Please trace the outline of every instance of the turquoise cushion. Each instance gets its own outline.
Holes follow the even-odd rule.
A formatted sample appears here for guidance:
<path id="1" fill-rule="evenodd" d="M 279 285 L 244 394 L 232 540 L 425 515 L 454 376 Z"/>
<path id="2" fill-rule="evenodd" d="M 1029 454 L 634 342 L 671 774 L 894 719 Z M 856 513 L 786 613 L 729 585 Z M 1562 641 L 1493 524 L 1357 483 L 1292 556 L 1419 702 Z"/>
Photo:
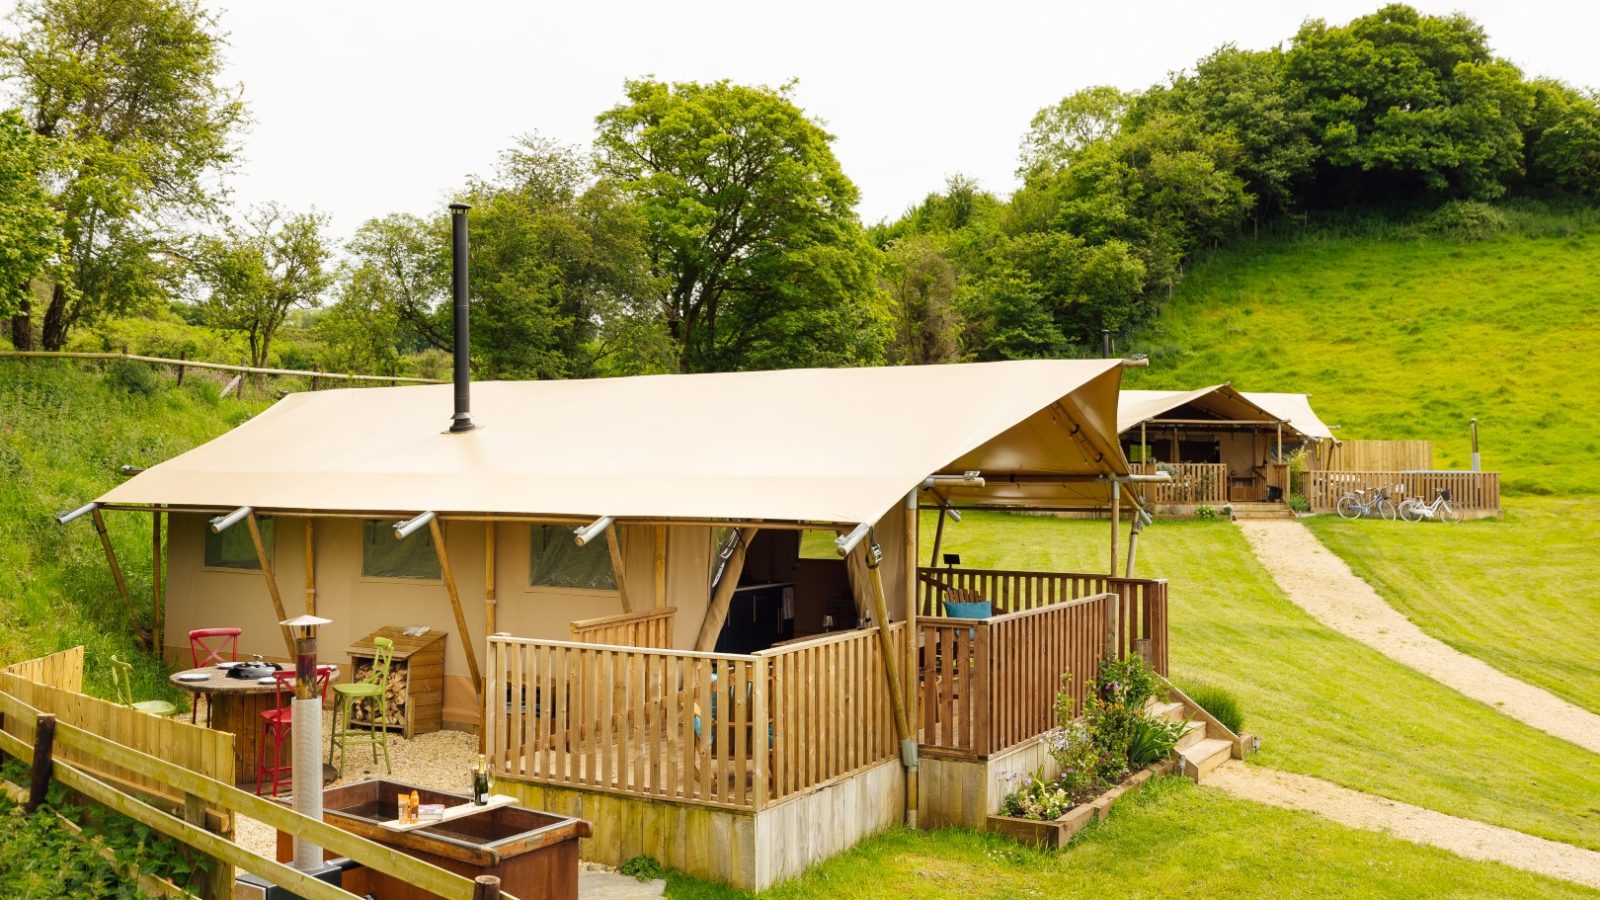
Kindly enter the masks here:
<path id="1" fill-rule="evenodd" d="M 992 601 L 961 602 L 944 601 L 945 615 L 950 618 L 977 619 L 985 619 L 992 616 Z"/>

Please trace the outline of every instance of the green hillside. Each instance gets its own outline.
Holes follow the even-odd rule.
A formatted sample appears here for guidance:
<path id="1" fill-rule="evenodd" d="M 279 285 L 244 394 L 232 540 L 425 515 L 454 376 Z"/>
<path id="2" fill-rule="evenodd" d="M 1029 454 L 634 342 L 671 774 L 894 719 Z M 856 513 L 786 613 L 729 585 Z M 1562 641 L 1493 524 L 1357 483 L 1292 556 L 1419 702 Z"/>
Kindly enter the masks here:
<path id="1" fill-rule="evenodd" d="M 1591 470 L 1600 442 L 1594 423 L 1600 419 L 1600 361 L 1593 349 L 1600 336 L 1600 217 L 1593 208 L 1558 212 L 1527 206 L 1489 210 L 1489 225 L 1440 214 L 1416 223 L 1313 227 L 1298 235 L 1245 240 L 1206 259 L 1185 278 L 1155 325 L 1131 349 L 1149 351 L 1153 365 L 1130 380 L 1139 387 L 1189 387 L 1226 380 L 1242 389 L 1310 392 L 1317 412 L 1345 438 L 1432 438 L 1441 469 L 1469 465 L 1468 419 L 1479 418 L 1484 467 L 1502 472 L 1506 493 L 1600 494 Z"/>
<path id="2" fill-rule="evenodd" d="M 263 404 L 219 399 L 216 383 L 194 376 L 181 388 L 141 363 L 114 363 L 104 375 L 69 363 L 0 361 L 0 663 L 27 658 L 78 644 L 88 646 L 88 678 L 96 689 L 103 683 L 106 659 L 114 653 L 137 663 L 134 689 L 145 698 L 164 696 L 177 700 L 152 656 L 141 654 L 137 636 L 150 628 L 150 517 L 131 513 L 108 513 L 105 518 L 124 571 L 135 611 L 132 620 L 123 609 L 91 522 L 84 518 L 60 527 L 51 516 L 59 510 L 81 505 L 114 485 L 120 464 L 148 465 L 164 460 L 227 430 L 261 408 Z"/>

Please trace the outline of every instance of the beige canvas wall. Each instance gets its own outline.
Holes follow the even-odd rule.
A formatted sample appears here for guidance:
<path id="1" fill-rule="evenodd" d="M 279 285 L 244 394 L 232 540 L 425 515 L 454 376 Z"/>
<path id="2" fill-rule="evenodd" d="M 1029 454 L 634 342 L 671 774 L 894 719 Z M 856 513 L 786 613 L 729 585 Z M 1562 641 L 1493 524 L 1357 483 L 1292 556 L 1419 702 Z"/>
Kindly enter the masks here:
<path id="1" fill-rule="evenodd" d="M 333 621 L 320 631 L 320 658 L 348 667 L 347 646 L 382 626 L 424 625 L 447 634 L 444 720 L 464 725 L 477 722 L 478 712 L 465 655 L 446 590 L 439 580 L 369 578 L 361 574 L 361 521 L 357 519 L 315 519 L 316 613 Z M 281 661 L 289 658 L 263 576 L 256 570 L 207 569 L 203 564 L 206 515 L 173 513 L 169 523 L 166 635 L 169 658 L 188 662 L 188 631 L 203 627 L 234 626 L 244 629 L 239 651 Z M 568 639 L 570 621 L 620 613 L 623 609 L 617 591 L 530 587 L 530 525 L 500 522 L 495 525 L 497 629 L 522 637 Z M 674 526 L 667 530 L 668 605 L 676 606 L 675 643 L 679 649 L 692 649 L 708 604 L 713 530 L 702 526 Z M 485 525 L 478 522 L 445 522 L 444 535 L 471 639 L 481 667 L 485 635 Z M 286 613 L 291 617 L 306 610 L 305 583 L 304 518 L 283 518 L 276 521 L 271 558 Z M 635 612 L 654 607 L 654 526 L 629 526 L 620 529 L 628 588 Z M 883 577 L 894 621 L 903 617 L 903 514 L 897 507 L 876 526 L 877 537 L 884 550 Z"/>

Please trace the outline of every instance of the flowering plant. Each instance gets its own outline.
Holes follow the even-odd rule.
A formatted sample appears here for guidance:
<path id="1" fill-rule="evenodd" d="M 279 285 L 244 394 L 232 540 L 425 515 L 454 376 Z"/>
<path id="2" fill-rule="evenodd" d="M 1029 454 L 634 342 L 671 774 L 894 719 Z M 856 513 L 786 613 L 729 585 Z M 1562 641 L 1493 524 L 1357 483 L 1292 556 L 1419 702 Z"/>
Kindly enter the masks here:
<path id="1" fill-rule="evenodd" d="M 1075 799 L 1058 782 L 1046 780 L 1040 768 L 1030 775 L 1021 777 L 1021 785 L 1007 794 L 1001 805 L 1001 815 L 1044 821 L 1060 817 L 1075 804 Z"/>

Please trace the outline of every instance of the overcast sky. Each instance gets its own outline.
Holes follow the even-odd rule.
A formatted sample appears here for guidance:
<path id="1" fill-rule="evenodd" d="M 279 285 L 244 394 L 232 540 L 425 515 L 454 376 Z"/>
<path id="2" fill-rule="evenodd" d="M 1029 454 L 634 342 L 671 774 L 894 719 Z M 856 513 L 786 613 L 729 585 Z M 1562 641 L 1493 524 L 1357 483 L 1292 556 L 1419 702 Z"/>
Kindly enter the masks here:
<path id="1" fill-rule="evenodd" d="M 1011 191 L 1018 141 L 1034 111 L 1088 84 L 1144 87 L 1228 41 L 1256 49 L 1285 41 L 1308 16 L 1340 22 L 1378 8 L 1379 2 L 1186 2 L 1008 3 L 757 2 L 482 2 L 478 0 L 205 0 L 230 34 L 229 75 L 242 84 L 254 121 L 244 139 L 245 161 L 233 183 L 236 203 L 279 202 L 331 212 L 335 234 L 346 236 L 365 219 L 393 211 L 424 213 L 441 207 L 469 173 L 485 173 L 516 136 L 530 132 L 588 147 L 596 114 L 617 102 L 624 78 L 652 75 L 668 80 L 715 80 L 775 84 L 797 77 L 797 100 L 836 136 L 835 152 L 861 191 L 860 215 L 867 223 L 894 217 L 958 172 L 974 176 L 990 191 Z M 1464 11 L 1486 26 L 1495 50 L 1534 75 L 1549 75 L 1582 85 L 1600 85 L 1600 57 L 1593 45 L 1600 28 L 1600 3 L 1464 1 L 1413 4 L 1428 12 Z"/>

